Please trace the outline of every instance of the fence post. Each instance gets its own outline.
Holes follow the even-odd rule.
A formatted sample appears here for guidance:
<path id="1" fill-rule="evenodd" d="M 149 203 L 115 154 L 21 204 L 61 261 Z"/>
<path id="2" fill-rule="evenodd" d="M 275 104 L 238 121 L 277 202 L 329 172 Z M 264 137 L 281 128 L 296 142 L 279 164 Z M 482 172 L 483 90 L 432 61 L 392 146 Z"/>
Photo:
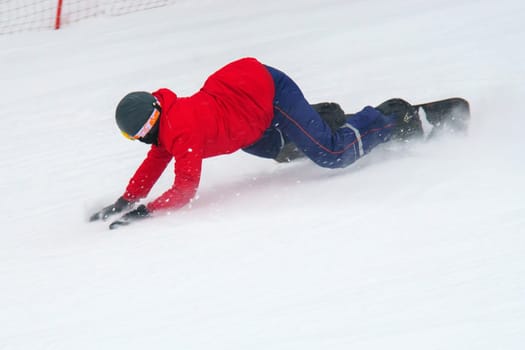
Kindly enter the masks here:
<path id="1" fill-rule="evenodd" d="M 60 28 L 61 20 L 62 1 L 63 0 L 58 0 L 56 15 L 55 24 L 55 30 L 57 30 Z"/>

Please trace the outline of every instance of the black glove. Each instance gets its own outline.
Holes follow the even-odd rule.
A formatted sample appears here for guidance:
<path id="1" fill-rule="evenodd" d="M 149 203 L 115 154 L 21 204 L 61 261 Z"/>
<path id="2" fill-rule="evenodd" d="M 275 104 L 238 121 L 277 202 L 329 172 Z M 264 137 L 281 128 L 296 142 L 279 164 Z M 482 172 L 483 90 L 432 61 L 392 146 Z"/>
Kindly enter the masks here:
<path id="1" fill-rule="evenodd" d="M 104 208 L 98 212 L 92 215 L 89 220 L 90 222 L 100 220 L 105 220 L 109 217 L 113 215 L 117 214 L 132 207 L 134 203 L 126 200 L 121 196 L 115 203 Z"/>
<path id="2" fill-rule="evenodd" d="M 124 215 L 118 220 L 115 221 L 110 224 L 109 228 L 111 229 L 115 229 L 121 227 L 119 226 L 124 226 L 128 225 L 132 222 L 146 218 L 150 216 L 150 214 L 145 205 L 140 205 L 140 206 Z"/>

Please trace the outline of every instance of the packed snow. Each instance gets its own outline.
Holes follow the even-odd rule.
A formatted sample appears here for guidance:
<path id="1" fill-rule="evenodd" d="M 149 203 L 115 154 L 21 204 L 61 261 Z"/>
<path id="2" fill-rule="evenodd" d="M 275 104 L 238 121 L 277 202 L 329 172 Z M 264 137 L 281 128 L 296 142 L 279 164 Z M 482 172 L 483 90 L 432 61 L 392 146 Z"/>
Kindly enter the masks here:
<path id="1" fill-rule="evenodd" d="M 525 152 L 523 101 L 525 93 L 525 2 L 518 0 L 359 1 L 355 0 L 181 0 L 172 6 L 118 17 L 90 19 L 59 30 L 0 36 L 1 193 L 0 272 L 0 349 L 7 349 L 419 349 L 523 349 L 525 342 Z M 168 87 L 182 96 L 194 93 L 211 73 L 231 60 L 250 55 L 291 75 L 311 102 L 338 101 L 348 113 L 396 96 L 415 103 L 462 95 L 471 102 L 472 122 L 467 137 L 445 137 L 425 143 L 385 144 L 345 170 L 321 169 L 308 160 L 282 164 L 240 153 L 205 160 L 199 195 L 184 209 L 110 232 L 107 222 L 88 223 L 88 215 L 118 199 L 149 147 L 122 138 L 114 122 L 114 107 L 127 92 Z M 172 185 L 172 164 L 150 194 L 152 199 Z"/>

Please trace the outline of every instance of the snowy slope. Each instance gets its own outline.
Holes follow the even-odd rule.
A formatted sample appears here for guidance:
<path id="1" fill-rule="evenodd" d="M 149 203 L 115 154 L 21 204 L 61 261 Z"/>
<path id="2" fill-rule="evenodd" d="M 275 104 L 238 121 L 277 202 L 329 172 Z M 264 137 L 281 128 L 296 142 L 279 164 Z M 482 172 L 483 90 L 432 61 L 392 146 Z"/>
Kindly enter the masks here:
<path id="1" fill-rule="evenodd" d="M 187 0 L 170 7 L 114 18 L 89 20 L 59 31 L 0 36 L 1 193 L 0 272 L 0 349 L 507 349 L 522 349 L 525 342 L 525 174 L 522 99 L 525 93 L 525 6 L 522 1 L 445 0 L 419 1 L 282 0 L 278 1 Z M 348 112 L 397 96 L 420 102 L 459 94 L 472 102 L 473 122 L 468 138 L 451 138 L 405 147 L 384 146 L 345 170 L 321 169 L 307 161 L 284 165 L 238 153 L 206 160 L 199 196 L 187 209 L 111 232 L 105 223 L 87 223 L 87 215 L 118 198 L 148 148 L 123 139 L 112 120 L 116 103 L 126 92 L 169 87 L 182 96 L 195 92 L 210 73 L 231 60 L 252 55 L 291 74 L 311 101 L 337 100 Z M 173 181 L 169 170 L 152 191 L 152 197 L 163 192 Z"/>

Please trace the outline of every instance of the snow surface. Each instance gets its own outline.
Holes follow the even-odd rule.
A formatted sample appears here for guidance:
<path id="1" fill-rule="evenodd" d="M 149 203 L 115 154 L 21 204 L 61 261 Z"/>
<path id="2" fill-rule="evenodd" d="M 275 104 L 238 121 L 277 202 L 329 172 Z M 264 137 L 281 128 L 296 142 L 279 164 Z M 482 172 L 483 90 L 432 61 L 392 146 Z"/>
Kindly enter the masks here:
<path id="1" fill-rule="evenodd" d="M 282 0 L 276 1 L 186 0 L 169 7 L 113 18 L 92 19 L 60 30 L 0 37 L 1 194 L 0 273 L 0 349 L 523 349 L 525 345 L 525 184 L 523 97 L 525 93 L 525 3 L 520 0 L 438 0 L 418 1 Z M 307 160 L 285 165 L 239 153 L 206 160 L 199 195 L 189 208 L 114 231 L 107 230 L 108 223 L 87 223 L 89 214 L 117 199 L 148 149 L 142 144 L 121 138 L 112 118 L 117 101 L 129 91 L 169 87 L 182 96 L 195 92 L 209 74 L 226 63 L 242 56 L 254 56 L 291 74 L 311 101 L 336 100 L 349 112 L 396 96 L 419 102 L 457 95 L 472 101 L 473 123 L 468 138 L 444 138 L 430 143 L 380 147 L 359 162 L 343 170 L 322 169 Z M 153 190 L 152 197 L 161 194 L 174 179 L 168 170 Z"/>

